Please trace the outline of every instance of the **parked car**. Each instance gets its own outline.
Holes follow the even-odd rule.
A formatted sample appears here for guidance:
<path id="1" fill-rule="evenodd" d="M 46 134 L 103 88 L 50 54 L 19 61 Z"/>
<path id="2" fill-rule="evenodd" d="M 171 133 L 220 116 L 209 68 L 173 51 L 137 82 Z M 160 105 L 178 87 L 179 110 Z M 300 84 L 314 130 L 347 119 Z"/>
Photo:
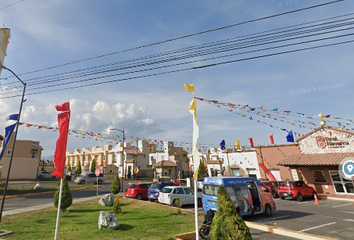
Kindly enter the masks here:
<path id="1" fill-rule="evenodd" d="M 172 182 L 156 182 L 152 183 L 148 190 L 148 197 L 149 201 L 154 201 L 158 199 L 159 194 L 160 190 L 164 188 L 166 186 L 175 186 L 177 185 Z"/>
<path id="2" fill-rule="evenodd" d="M 98 178 L 95 174 L 96 173 L 84 173 L 84 174 L 80 176 L 75 178 L 74 182 L 79 184 L 92 183 L 97 183 L 98 180 L 98 184 L 103 184 L 101 183 L 105 181 L 105 178 L 102 173 L 101 173 Z"/>
<path id="3" fill-rule="evenodd" d="M 274 198 L 279 197 L 278 192 L 278 182 L 276 181 L 262 181 L 262 182 L 269 190 L 273 197 Z"/>
<path id="4" fill-rule="evenodd" d="M 278 185 L 278 195 L 279 195 L 281 199 L 289 198 L 296 199 L 299 201 L 303 201 L 304 198 L 314 197 L 316 193 L 314 189 L 314 188 L 311 187 L 307 185 L 302 181 L 280 181 Z"/>
<path id="5" fill-rule="evenodd" d="M 140 200 L 149 198 L 147 197 L 148 193 L 148 190 L 151 184 L 149 183 L 134 183 L 130 185 L 129 185 L 127 189 L 126 188 L 125 196 L 128 197 L 139 199 Z"/>
<path id="6" fill-rule="evenodd" d="M 197 190 L 202 190 L 203 189 L 203 185 L 204 177 L 199 179 L 198 178 L 197 185 Z"/>
<path id="7" fill-rule="evenodd" d="M 37 178 L 44 179 L 49 179 L 56 178 L 52 176 L 50 172 L 45 171 L 41 171 L 37 173 Z"/>
<path id="8" fill-rule="evenodd" d="M 176 186 L 165 186 L 160 192 L 158 198 L 158 202 L 161 203 L 174 206 L 178 206 L 177 201 L 176 203 L 176 198 L 179 198 L 179 201 L 181 205 L 195 204 L 194 203 L 195 199 L 194 198 L 194 194 L 188 187 Z M 198 206 L 202 206 L 202 199 L 200 194 L 198 194 L 197 201 Z"/>

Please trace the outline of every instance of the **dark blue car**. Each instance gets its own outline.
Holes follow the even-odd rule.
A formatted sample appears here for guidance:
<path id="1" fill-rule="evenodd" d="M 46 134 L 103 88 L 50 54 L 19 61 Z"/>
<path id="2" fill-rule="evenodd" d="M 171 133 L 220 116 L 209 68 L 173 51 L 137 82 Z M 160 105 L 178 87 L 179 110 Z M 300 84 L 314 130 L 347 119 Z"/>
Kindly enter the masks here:
<path id="1" fill-rule="evenodd" d="M 153 201 L 157 200 L 157 199 L 159 195 L 160 190 L 166 186 L 178 186 L 172 182 L 155 182 L 153 183 L 152 183 L 148 190 L 148 197 L 149 201 Z"/>

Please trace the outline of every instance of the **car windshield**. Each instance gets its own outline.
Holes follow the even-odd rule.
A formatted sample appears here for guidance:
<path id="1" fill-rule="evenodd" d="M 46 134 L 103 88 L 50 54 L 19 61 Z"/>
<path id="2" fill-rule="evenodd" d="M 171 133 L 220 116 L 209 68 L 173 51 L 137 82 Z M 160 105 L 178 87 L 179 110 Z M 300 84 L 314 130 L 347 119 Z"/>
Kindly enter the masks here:
<path id="1" fill-rule="evenodd" d="M 203 187 L 203 192 L 205 195 L 216 196 L 217 196 L 219 188 L 219 186 L 217 185 L 208 185 L 204 184 Z"/>
<path id="2" fill-rule="evenodd" d="M 172 188 L 164 188 L 160 191 L 163 193 L 170 193 L 172 190 Z"/>
<path id="3" fill-rule="evenodd" d="M 291 187 L 290 182 L 286 181 L 281 181 L 283 182 L 279 182 L 278 186 L 280 186 L 283 187 L 281 186 L 287 187 Z"/>
<path id="4" fill-rule="evenodd" d="M 163 183 L 158 182 L 154 182 L 156 183 L 151 184 L 151 188 L 157 188 Z"/>

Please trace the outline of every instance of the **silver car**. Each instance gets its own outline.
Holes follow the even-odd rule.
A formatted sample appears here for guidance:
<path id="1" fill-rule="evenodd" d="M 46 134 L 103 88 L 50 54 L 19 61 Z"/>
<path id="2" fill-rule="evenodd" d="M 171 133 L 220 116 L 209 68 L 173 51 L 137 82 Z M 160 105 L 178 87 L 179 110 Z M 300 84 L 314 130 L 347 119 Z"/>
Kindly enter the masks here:
<path id="1" fill-rule="evenodd" d="M 84 173 L 84 174 L 80 176 L 75 178 L 74 182 L 80 184 L 90 183 L 94 183 L 103 184 L 101 183 L 105 181 L 105 178 L 102 173 L 97 177 L 95 174 L 96 173 Z"/>
<path id="2" fill-rule="evenodd" d="M 52 176 L 50 172 L 45 171 L 41 171 L 37 173 L 37 178 L 42 179 L 49 179 L 56 178 Z"/>
<path id="3" fill-rule="evenodd" d="M 203 189 L 203 185 L 204 177 L 199 179 L 198 178 L 197 185 L 197 190 L 202 190 Z"/>

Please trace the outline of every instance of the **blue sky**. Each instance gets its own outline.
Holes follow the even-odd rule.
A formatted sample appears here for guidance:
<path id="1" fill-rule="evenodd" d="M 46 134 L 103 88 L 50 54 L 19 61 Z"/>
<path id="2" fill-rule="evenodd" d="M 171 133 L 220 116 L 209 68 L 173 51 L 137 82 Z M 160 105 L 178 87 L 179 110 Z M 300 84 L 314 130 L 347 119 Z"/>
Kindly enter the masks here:
<path id="1" fill-rule="evenodd" d="M 148 77 L 119 81 L 87 87 L 56 91 L 73 85 L 59 85 L 52 88 L 53 92 L 26 95 L 21 122 L 45 126 L 57 126 L 57 113 L 54 106 L 69 101 L 71 105 L 71 129 L 100 133 L 110 136 L 122 134 L 110 132 L 110 128 L 124 129 L 127 135 L 147 139 L 182 142 L 192 142 L 192 116 L 187 110 L 193 94 L 184 90 L 183 83 L 194 84 L 197 97 L 213 100 L 257 107 L 263 105 L 264 109 L 278 108 L 280 112 L 284 110 L 304 113 L 308 116 L 315 116 L 314 123 L 319 124 L 319 113 L 354 120 L 351 111 L 353 107 L 352 88 L 353 43 L 297 52 L 166 74 L 162 72 L 261 55 L 353 40 L 352 35 L 330 40 L 209 60 L 204 58 L 236 53 L 231 51 L 215 55 L 199 56 L 179 61 L 171 61 L 170 64 L 193 60 L 191 64 L 178 66 L 145 72 L 140 74 L 161 74 Z M 2 0 L 0 4 L 0 25 L 5 24 L 12 32 L 4 65 L 18 74 L 28 85 L 27 94 L 49 89 L 42 86 L 31 86 L 32 78 L 40 77 L 138 58 L 150 55 L 271 30 L 351 13 L 354 8 L 354 1 L 345 1 L 316 8 L 210 32 L 120 53 L 116 52 L 200 32 L 298 9 L 330 1 L 278 0 L 226 0 L 222 1 L 196 0 L 165 1 L 159 0 L 142 1 L 112 0 L 101 1 L 85 0 L 66 1 L 58 0 L 46 1 L 42 0 Z M 275 143 L 280 144 L 286 143 L 286 133 L 281 128 L 303 134 L 310 130 L 275 120 L 263 119 L 267 124 L 249 120 L 249 116 L 245 117 L 197 100 L 197 112 L 200 129 L 199 143 L 218 145 L 223 138 L 227 145 L 234 145 L 236 139 L 240 139 L 241 145 L 249 145 L 248 137 L 252 137 L 255 145 L 270 145 L 269 134 L 273 132 Z M 49 130 L 20 126 L 17 139 L 39 141 L 44 149 L 43 156 L 53 156 L 58 133 Z M 0 128 L 4 128 L 6 116 L 18 111 L 20 97 L 0 99 Z M 72 136 L 68 140 L 68 152 L 85 147 L 102 146 L 107 142 Z M 111 55 L 30 74 L 20 74 L 111 53 L 117 53 Z M 316 38 L 307 38 L 251 48 L 257 49 L 302 41 Z M 125 77 L 137 77 L 140 73 L 106 78 L 96 81 L 116 80 Z M 319 38 L 351 33 L 353 29 L 315 37 Z M 3 79 L 12 75 L 3 70 L 0 88 L 4 89 L 7 80 Z M 295 117 L 285 116 L 288 120 L 294 122 Z M 333 126 L 338 125 L 333 118 Z"/>

